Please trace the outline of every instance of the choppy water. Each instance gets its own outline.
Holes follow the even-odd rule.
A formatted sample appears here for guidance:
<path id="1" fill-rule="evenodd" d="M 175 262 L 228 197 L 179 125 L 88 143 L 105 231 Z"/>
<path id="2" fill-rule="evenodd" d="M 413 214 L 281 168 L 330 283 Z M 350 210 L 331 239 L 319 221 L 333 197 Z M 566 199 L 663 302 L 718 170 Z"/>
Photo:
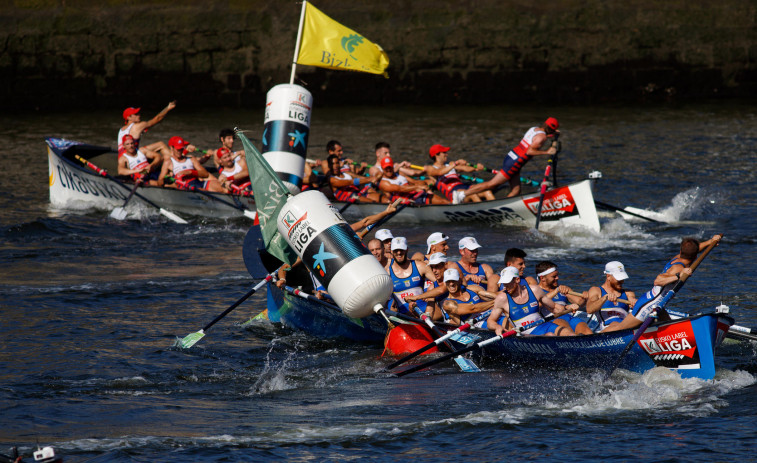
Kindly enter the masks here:
<path id="1" fill-rule="evenodd" d="M 249 225 L 247 219 L 224 221 L 197 219 L 185 227 L 150 214 L 142 221 L 115 222 L 103 212 L 54 210 L 49 207 L 44 136 L 58 136 L 113 146 L 121 112 L 72 113 L 2 117 L 0 144 L 7 174 L 0 179 L 0 451 L 16 445 L 28 455 L 36 444 L 53 445 L 66 461 L 322 461 L 412 459 L 422 461 L 582 460 L 709 461 L 752 460 L 757 429 L 756 346 L 727 342 L 719 355 L 720 368 L 714 381 L 684 380 L 664 369 L 642 375 L 619 371 L 606 381 L 595 371 L 502 371 L 490 368 L 479 374 L 461 374 L 449 365 L 400 379 L 383 374 L 379 348 L 316 340 L 263 322 L 243 330 L 239 325 L 265 308 L 265 295 L 259 293 L 211 329 L 199 344 L 186 352 L 171 347 L 176 339 L 201 328 L 248 290 L 253 284 L 242 263 L 241 244 Z M 311 132 L 311 157 L 319 157 L 327 140 L 338 138 L 352 157 L 371 162 L 374 142 L 388 140 L 396 157 L 424 163 L 426 147 L 437 142 L 450 145 L 458 155 L 493 166 L 529 126 L 552 114 L 561 120 L 564 148 L 558 166 L 561 182 L 582 178 L 593 169 L 604 172 L 594 196 L 610 204 L 647 208 L 664 214 L 673 224 L 661 225 L 604 217 L 600 234 L 568 228 L 549 235 L 524 229 L 454 225 L 441 229 L 455 240 L 472 233 L 485 246 L 479 258 L 500 269 L 505 249 L 516 245 L 528 251 L 529 272 L 539 259 L 558 261 L 562 281 L 580 290 L 601 282 L 604 262 L 621 259 L 630 273 L 629 288 L 644 292 L 684 235 L 706 238 L 719 231 L 727 235 L 673 302 L 678 309 L 693 311 L 728 303 L 739 325 L 757 326 L 754 283 L 757 235 L 755 183 L 757 120 L 753 107 L 739 106 L 550 108 L 546 109 L 428 107 L 319 109 L 316 101 Z M 226 125 L 248 128 L 253 139 L 262 134 L 262 110 L 188 113 L 179 108 L 145 137 L 148 142 L 180 134 L 201 147 L 213 147 L 217 131 Z M 421 249 L 430 230 L 393 225 L 393 233 L 407 236 L 413 248 Z M 540 178 L 544 160 L 528 164 L 523 174 Z"/>

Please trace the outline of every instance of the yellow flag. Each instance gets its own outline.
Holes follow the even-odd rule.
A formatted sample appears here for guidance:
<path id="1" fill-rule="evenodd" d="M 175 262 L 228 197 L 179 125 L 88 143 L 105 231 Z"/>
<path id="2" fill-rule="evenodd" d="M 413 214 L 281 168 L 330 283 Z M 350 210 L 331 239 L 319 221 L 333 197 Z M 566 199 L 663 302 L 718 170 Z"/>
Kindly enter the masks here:
<path id="1" fill-rule="evenodd" d="M 356 32 L 338 23 L 313 6 L 310 2 L 306 2 L 305 16 L 300 47 L 296 63 L 332 69 L 363 72 L 386 75 L 385 70 L 389 64 L 388 56 L 379 45 L 375 44 Z"/>

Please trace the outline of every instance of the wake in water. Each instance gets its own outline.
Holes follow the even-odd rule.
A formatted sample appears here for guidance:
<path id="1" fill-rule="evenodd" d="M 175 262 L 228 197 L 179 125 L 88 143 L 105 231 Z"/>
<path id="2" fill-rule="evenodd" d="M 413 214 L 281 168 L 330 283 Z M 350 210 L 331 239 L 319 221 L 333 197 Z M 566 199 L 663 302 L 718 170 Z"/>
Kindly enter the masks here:
<path id="1" fill-rule="evenodd" d="M 715 222 L 709 221 L 697 220 L 698 217 L 717 215 L 717 210 L 723 199 L 722 195 L 700 187 L 695 187 L 677 194 L 673 198 L 670 205 L 659 210 L 637 208 L 629 205 L 624 210 L 661 222 L 686 225 L 697 224 L 709 224 Z M 638 222 L 645 220 L 632 215 L 619 212 L 626 220 Z"/>

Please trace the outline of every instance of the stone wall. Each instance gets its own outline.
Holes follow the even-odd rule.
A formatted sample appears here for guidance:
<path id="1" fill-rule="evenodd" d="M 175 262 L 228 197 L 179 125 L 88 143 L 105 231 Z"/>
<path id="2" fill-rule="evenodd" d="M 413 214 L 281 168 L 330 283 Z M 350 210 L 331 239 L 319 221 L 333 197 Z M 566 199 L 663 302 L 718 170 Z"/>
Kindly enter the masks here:
<path id="1" fill-rule="evenodd" d="M 391 61 L 388 80 L 379 76 L 298 66 L 297 78 L 311 90 L 318 101 L 332 104 L 553 102 L 576 103 L 724 97 L 757 97 L 757 3 L 743 0 L 676 0 L 582 1 L 470 0 L 352 1 L 320 0 L 315 5 L 333 18 L 383 46 Z M 86 0 L 6 0 L 0 11 L 0 98 L 5 109 L 110 107 L 180 99 L 183 106 L 221 106 L 259 105 L 272 85 L 288 82 L 301 7 L 294 1 L 252 0 L 186 0 L 180 5 L 170 1 Z"/>

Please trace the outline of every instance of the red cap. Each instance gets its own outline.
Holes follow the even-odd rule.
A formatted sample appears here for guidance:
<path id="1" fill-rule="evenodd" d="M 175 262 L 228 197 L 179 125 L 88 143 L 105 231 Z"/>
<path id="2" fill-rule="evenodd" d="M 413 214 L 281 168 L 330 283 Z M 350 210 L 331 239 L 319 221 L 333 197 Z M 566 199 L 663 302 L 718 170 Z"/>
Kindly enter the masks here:
<path id="1" fill-rule="evenodd" d="M 182 138 L 178 136 L 174 136 L 169 139 L 168 145 L 180 151 L 182 151 L 190 144 Z"/>
<path id="2" fill-rule="evenodd" d="M 218 149 L 216 154 L 218 159 L 220 160 L 223 156 L 225 154 L 230 152 L 230 150 L 229 149 L 225 147 L 222 147 Z"/>
<path id="3" fill-rule="evenodd" d="M 433 159 L 437 154 L 442 153 L 450 151 L 450 147 L 448 147 L 438 144 L 434 144 L 436 145 L 431 146 L 429 150 L 429 156 Z"/>
<path id="4" fill-rule="evenodd" d="M 129 134 L 125 134 L 122 138 L 121 143 L 124 144 L 127 140 L 128 139 L 133 141 L 135 139 Z"/>
<path id="5" fill-rule="evenodd" d="M 394 163 L 390 156 L 387 156 L 383 158 L 382 159 L 380 163 L 382 169 L 384 169 L 388 167 L 394 167 Z"/>
<path id="6" fill-rule="evenodd" d="M 559 126 L 559 123 L 557 119 L 553 117 L 549 117 L 545 122 L 545 126 L 548 127 L 553 130 L 558 130 Z"/>
<path id="7" fill-rule="evenodd" d="M 141 108 L 139 108 L 129 107 L 123 111 L 123 116 L 124 120 L 128 120 L 128 118 L 132 115 L 137 114 L 139 113 Z"/>

